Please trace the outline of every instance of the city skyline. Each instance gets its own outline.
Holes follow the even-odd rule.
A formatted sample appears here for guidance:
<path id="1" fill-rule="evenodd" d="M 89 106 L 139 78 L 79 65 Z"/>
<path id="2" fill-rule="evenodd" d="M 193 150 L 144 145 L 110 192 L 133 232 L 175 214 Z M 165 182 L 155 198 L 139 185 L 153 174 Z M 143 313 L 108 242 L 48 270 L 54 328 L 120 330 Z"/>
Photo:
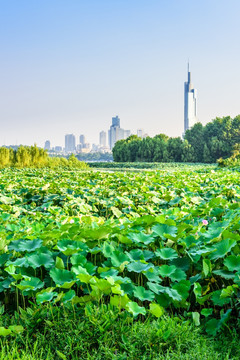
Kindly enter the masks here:
<path id="1" fill-rule="evenodd" d="M 185 80 L 187 59 L 190 58 L 191 69 L 194 74 L 194 85 L 198 91 L 198 119 L 203 125 L 215 118 L 229 115 L 233 117 L 239 114 L 240 72 L 238 61 L 240 50 L 236 45 L 238 40 L 240 2 L 235 0 L 218 0 L 195 2 L 171 0 L 170 2 L 153 0 L 147 3 L 142 0 L 123 1 L 119 3 L 108 0 L 101 2 L 94 0 L 89 3 L 71 0 L 67 3 L 62 0 L 35 2 L 28 0 L 1 3 L 0 19 L 1 65 L 0 82 L 0 145 L 29 144 L 37 143 L 41 147 L 49 137 L 53 146 L 64 146 L 64 136 L 69 133 L 78 134 L 83 132 L 90 143 L 98 143 L 99 134 L 103 129 L 107 131 L 112 116 L 117 113 L 121 118 L 121 127 L 133 131 L 143 128 L 152 136 L 161 133 L 174 137 L 181 136 L 184 130 L 183 123 L 184 110 L 182 85 Z"/>
<path id="2" fill-rule="evenodd" d="M 124 139 L 126 139 L 131 135 L 136 135 L 141 138 L 147 137 L 149 135 L 142 129 L 137 129 L 137 131 L 133 133 L 129 130 L 121 129 L 120 123 L 120 119 L 117 114 L 116 116 L 112 117 L 112 123 L 108 131 L 101 130 L 99 134 L 99 139 L 98 143 L 93 143 L 91 144 L 86 141 L 86 136 L 83 134 L 78 135 L 74 134 L 65 134 L 65 142 L 64 146 L 52 146 L 51 140 L 47 139 L 44 143 L 44 149 L 53 151 L 58 152 L 70 153 L 75 152 L 79 153 L 80 152 L 95 152 L 93 151 L 107 152 L 111 151 L 117 141 Z"/>

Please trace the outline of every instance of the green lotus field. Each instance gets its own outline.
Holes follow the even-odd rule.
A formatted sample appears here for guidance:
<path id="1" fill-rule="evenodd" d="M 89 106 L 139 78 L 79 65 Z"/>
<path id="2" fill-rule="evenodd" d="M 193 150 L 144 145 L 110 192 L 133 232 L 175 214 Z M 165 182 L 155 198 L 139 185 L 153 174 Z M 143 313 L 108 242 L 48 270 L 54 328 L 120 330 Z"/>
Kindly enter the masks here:
<path id="1" fill-rule="evenodd" d="M 0 174 L 0 312 L 2 316 L 0 323 L 0 338 L 24 336 L 27 312 L 34 317 L 36 312 L 45 309 L 54 317 L 59 308 L 77 315 L 80 310 L 89 317 L 93 310 L 104 307 L 113 313 L 136 321 L 157 320 L 169 315 L 191 323 L 208 335 L 215 336 L 227 328 L 232 329 L 238 324 L 240 305 L 240 201 L 239 172 L 210 166 L 172 166 L 167 165 L 160 170 L 122 171 L 25 169 L 1 169 Z M 59 358 L 66 356 L 59 351 Z"/>

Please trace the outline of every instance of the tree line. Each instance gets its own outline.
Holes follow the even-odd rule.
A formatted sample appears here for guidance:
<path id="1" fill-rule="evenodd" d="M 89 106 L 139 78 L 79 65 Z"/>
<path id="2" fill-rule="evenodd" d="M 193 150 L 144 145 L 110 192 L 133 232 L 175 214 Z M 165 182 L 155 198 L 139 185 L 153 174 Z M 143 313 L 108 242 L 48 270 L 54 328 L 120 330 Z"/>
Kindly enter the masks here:
<path id="1" fill-rule="evenodd" d="M 39 148 L 35 145 L 30 147 L 21 145 L 16 149 L 9 147 L 0 147 L 0 168 L 11 167 L 22 168 L 29 167 L 33 167 L 37 168 L 46 167 L 54 168 L 59 167 L 84 169 L 89 168 L 87 164 L 83 162 L 78 160 L 72 153 L 68 159 L 61 157 L 49 157 L 47 150 Z"/>
<path id="2" fill-rule="evenodd" d="M 220 158 L 224 159 L 230 157 L 234 149 L 240 145 L 240 114 L 233 119 L 229 116 L 215 119 L 204 126 L 198 122 L 190 129 L 186 131 L 183 140 L 179 137 L 169 137 L 164 134 L 160 134 L 153 137 L 140 138 L 136 135 L 132 135 L 124 140 L 117 141 L 113 149 L 113 157 L 116 162 L 167 162 L 186 162 L 215 163 Z"/>

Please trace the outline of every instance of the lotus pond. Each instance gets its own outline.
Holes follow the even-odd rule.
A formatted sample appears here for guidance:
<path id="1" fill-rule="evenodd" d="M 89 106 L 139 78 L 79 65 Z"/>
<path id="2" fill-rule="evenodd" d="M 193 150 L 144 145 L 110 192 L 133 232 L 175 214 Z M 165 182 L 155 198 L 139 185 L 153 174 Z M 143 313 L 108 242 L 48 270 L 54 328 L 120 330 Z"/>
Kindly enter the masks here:
<path id="1" fill-rule="evenodd" d="M 197 326 L 202 325 L 208 334 L 214 335 L 224 327 L 236 323 L 239 317 L 240 255 L 240 196 L 239 173 L 231 170 L 200 166 L 186 166 L 158 170 L 131 172 L 83 171 L 6 169 L 0 170 L 0 313 L 22 312 L 32 306 L 64 306 L 73 310 L 83 306 L 87 312 L 91 304 L 107 304 L 121 313 L 127 312 L 134 318 L 152 316 L 158 318 L 167 312 L 190 320 Z M 23 327 L 19 325 L 7 327 L 0 323 L 0 336 L 23 331 Z"/>

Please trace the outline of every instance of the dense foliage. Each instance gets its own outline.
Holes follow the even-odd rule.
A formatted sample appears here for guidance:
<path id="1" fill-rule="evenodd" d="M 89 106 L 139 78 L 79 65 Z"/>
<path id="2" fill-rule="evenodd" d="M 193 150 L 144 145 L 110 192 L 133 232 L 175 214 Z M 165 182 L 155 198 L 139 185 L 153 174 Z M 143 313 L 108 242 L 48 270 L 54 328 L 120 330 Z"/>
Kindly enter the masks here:
<path id="1" fill-rule="evenodd" d="M 113 161 L 113 158 L 112 153 L 93 152 L 88 152 L 90 153 L 81 153 L 76 155 L 77 159 L 81 161 L 90 162 L 98 162 Z"/>
<path id="2" fill-rule="evenodd" d="M 220 158 L 218 161 L 219 166 L 224 167 L 235 168 L 240 169 L 240 144 L 236 145 L 238 146 L 235 146 L 232 156 L 228 158 L 224 159 Z"/>
<path id="3" fill-rule="evenodd" d="M 162 171 L 132 172 L 94 172 L 6 169 L 0 171 L 0 269 L 1 273 L 0 288 L 0 300 L 8 312 L 28 307 L 31 303 L 61 305 L 75 307 L 106 303 L 119 310 L 128 312 L 135 317 L 149 313 L 159 318 L 167 311 L 192 319 L 197 326 L 202 323 L 209 334 L 216 334 L 227 321 L 237 321 L 239 312 L 240 260 L 239 251 L 240 239 L 239 224 L 240 190 L 238 173 L 223 169 L 216 170 L 189 166 L 183 170 L 176 168 Z M 17 329 L 1 326 L 0 335 L 12 334 Z"/>
<path id="4" fill-rule="evenodd" d="M 16 149 L 9 148 L 5 147 L 0 147 L 0 168 L 11 167 L 21 168 L 28 167 L 40 168 L 45 167 L 55 168 L 59 167 L 70 168 L 86 169 L 89 167 L 85 163 L 80 161 L 72 154 L 68 159 L 61 157 L 49 157 L 47 150 L 45 150 L 34 145 L 30 147 L 26 146 L 20 146 Z"/>
<path id="5" fill-rule="evenodd" d="M 124 163 L 118 162 L 94 162 L 92 163 L 88 163 L 89 167 L 93 168 L 104 169 L 116 169 L 119 171 L 131 170 L 135 171 L 140 170 L 154 169 L 161 170 L 171 170 L 175 169 L 175 170 L 179 169 L 180 170 L 189 169 L 189 165 L 194 165 L 195 169 L 197 169 L 197 167 L 203 167 L 203 164 L 178 163 L 170 163 L 148 162 L 122 162 Z M 215 167 L 215 164 L 204 164 L 204 167 L 209 169 Z"/>
<path id="6" fill-rule="evenodd" d="M 134 135 L 125 140 L 118 141 L 113 148 L 113 157 L 115 162 L 133 162 L 137 161 L 154 162 L 186 162 L 209 163 L 214 163 L 217 159 L 230 157 L 232 153 L 233 149 L 236 144 L 240 144 L 240 115 L 232 119 L 230 117 L 218 118 L 204 126 L 200 123 L 196 123 L 192 128 L 186 131 L 183 141 L 180 137 L 174 138 L 170 138 L 163 134 L 157 135 L 152 138 L 149 137 L 142 139 Z"/>

